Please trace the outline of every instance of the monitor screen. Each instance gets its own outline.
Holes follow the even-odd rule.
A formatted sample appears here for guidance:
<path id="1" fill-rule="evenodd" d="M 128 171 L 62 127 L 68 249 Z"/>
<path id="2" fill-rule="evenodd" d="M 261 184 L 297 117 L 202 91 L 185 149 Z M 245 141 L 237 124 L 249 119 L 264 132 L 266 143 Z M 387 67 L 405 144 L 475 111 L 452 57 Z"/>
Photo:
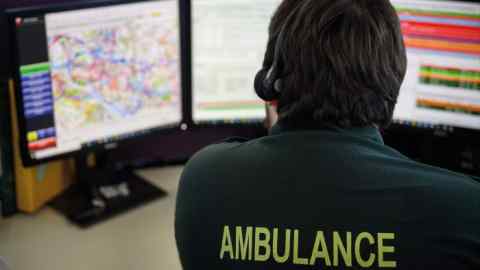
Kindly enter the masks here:
<path id="1" fill-rule="evenodd" d="M 34 160 L 46 159 L 98 145 L 114 142 L 129 137 L 133 137 L 159 129 L 178 125 L 182 119 L 179 7 L 178 0 L 163 0 L 101 6 L 31 15 L 14 17 L 17 57 L 18 80 L 17 85 L 17 105 L 22 124 L 20 137 L 25 141 L 29 156 Z"/>
<path id="2" fill-rule="evenodd" d="M 399 123 L 417 126 L 430 127 L 439 126 L 456 127 L 480 130 L 480 3 L 441 1 L 394 0 L 393 3 L 399 14 L 408 56 L 408 68 L 406 77 L 402 87 L 394 118 Z"/>
<path id="3" fill-rule="evenodd" d="M 256 95 L 253 89 L 256 72 L 261 68 L 268 38 L 268 27 L 270 18 L 282 0 L 196 0 L 192 2 L 193 68 L 193 89 L 192 93 L 193 111 L 193 119 L 195 123 L 209 122 L 226 123 L 239 123 L 263 121 L 266 115 L 265 104 Z"/>

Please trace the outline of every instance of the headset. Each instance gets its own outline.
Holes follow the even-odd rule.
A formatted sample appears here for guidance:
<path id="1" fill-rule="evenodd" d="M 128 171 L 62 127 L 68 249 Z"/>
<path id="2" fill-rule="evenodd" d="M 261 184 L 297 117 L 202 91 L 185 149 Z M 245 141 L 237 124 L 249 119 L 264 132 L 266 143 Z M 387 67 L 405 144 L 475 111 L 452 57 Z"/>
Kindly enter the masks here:
<path id="1" fill-rule="evenodd" d="M 257 95 L 263 100 L 267 102 L 278 100 L 282 89 L 282 85 L 281 80 L 284 75 L 283 70 L 284 60 L 282 59 L 281 50 L 287 26 L 303 4 L 298 4 L 290 13 L 283 24 L 279 33 L 276 37 L 270 37 L 267 47 L 267 50 L 265 54 L 263 68 L 255 75 L 254 87 Z M 274 51 L 273 60 L 271 65 L 267 64 L 268 57 L 274 44 Z"/>
<path id="2" fill-rule="evenodd" d="M 280 95 L 281 91 L 281 83 L 279 77 L 280 70 L 282 70 L 283 62 L 280 58 L 280 37 L 282 34 L 281 32 L 277 38 L 277 39 L 270 40 L 265 57 L 267 60 L 268 54 L 271 49 L 271 44 L 275 42 L 273 61 L 270 67 L 268 65 L 263 67 L 257 74 L 255 77 L 254 86 L 257 95 L 263 100 L 267 102 L 270 102 L 278 99 Z"/>

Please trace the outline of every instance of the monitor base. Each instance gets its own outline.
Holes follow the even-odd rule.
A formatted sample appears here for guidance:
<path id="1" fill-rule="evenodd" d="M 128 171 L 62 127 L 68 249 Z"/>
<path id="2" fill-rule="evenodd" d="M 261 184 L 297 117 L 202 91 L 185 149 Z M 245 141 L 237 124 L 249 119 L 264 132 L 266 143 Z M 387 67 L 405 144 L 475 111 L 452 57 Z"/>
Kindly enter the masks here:
<path id="1" fill-rule="evenodd" d="M 99 171 L 93 172 L 92 170 L 88 183 L 92 183 L 92 181 L 98 181 L 95 185 L 87 184 L 87 181 L 80 181 L 50 203 L 50 206 L 62 214 L 71 222 L 83 228 L 89 227 L 132 209 L 143 205 L 156 199 L 166 196 L 166 192 L 144 180 L 130 171 L 122 171 L 107 175 L 105 172 Z"/>

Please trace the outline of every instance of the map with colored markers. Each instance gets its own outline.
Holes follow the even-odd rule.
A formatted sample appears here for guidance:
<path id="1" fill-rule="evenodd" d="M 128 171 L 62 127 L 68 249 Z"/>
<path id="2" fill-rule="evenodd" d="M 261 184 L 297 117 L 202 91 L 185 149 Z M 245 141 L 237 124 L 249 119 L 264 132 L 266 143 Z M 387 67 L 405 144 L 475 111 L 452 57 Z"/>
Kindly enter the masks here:
<path id="1" fill-rule="evenodd" d="M 64 130 L 70 130 L 91 125 L 106 124 L 123 120 L 130 120 L 157 112 L 161 115 L 178 109 L 181 103 L 179 69 L 179 45 L 176 20 L 163 18 L 162 12 L 153 12 L 119 21 L 106 19 L 102 24 L 91 24 L 86 27 L 80 24 L 74 29 L 66 27 L 65 32 L 60 28 L 50 32 L 48 37 L 51 73 L 55 103 L 55 114 L 57 127 Z"/>

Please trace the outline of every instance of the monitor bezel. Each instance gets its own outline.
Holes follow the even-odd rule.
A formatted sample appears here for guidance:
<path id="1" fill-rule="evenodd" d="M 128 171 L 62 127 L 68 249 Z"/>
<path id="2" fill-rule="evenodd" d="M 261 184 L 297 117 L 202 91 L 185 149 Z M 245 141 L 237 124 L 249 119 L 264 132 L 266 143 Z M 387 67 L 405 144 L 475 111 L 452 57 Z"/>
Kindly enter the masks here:
<path id="1" fill-rule="evenodd" d="M 24 109 L 20 75 L 19 52 L 17 45 L 18 42 L 15 27 L 15 17 L 21 17 L 40 16 L 50 13 L 75 10 L 79 10 L 100 7 L 105 7 L 146 2 L 161 1 L 167 0 L 89 0 L 81 2 L 63 3 L 50 5 L 32 6 L 19 8 L 9 9 L 5 11 L 7 17 L 10 39 L 11 52 L 13 56 L 10 59 L 10 76 L 13 81 L 13 93 L 15 113 L 17 118 L 18 140 L 14 142 L 19 144 L 21 161 L 25 167 L 30 167 L 50 162 L 69 158 L 73 158 L 86 153 L 93 152 L 102 152 L 111 150 L 117 148 L 121 144 L 130 143 L 142 137 L 156 135 L 163 135 L 180 130 L 186 122 L 185 101 L 186 93 L 184 85 L 187 79 L 185 69 L 185 42 L 184 38 L 185 28 L 185 20 L 182 15 L 185 5 L 185 0 L 176 0 L 178 7 L 179 30 L 180 76 L 181 80 L 180 85 L 180 101 L 181 105 L 180 112 L 181 114 L 180 121 L 172 124 L 150 129 L 143 133 L 135 135 L 131 137 L 124 137 L 110 140 L 107 142 L 98 142 L 87 147 L 83 146 L 80 150 L 76 150 L 38 159 L 32 157 L 28 147 L 28 143 L 26 135 L 26 121 L 23 111 Z"/>

